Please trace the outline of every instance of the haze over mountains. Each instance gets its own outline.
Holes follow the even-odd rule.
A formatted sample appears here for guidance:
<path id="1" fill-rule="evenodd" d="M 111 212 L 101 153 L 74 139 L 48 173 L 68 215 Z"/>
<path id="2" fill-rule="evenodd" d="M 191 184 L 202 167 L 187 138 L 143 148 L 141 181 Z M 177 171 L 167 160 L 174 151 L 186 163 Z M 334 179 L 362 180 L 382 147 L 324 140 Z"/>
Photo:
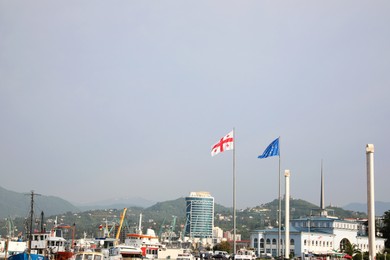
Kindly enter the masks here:
<path id="1" fill-rule="evenodd" d="M 147 208 L 156 204 L 158 202 L 155 202 L 136 197 L 130 198 L 109 199 L 92 203 L 84 204 L 71 203 L 59 197 L 40 195 L 38 191 L 37 194 L 34 198 L 34 209 L 36 213 L 39 212 L 44 211 L 45 215 L 53 215 L 68 212 L 77 212 L 98 209 L 104 209 L 108 208 L 117 209 L 121 209 L 127 207 L 134 207 Z M 0 186 L 0 218 L 13 217 L 25 217 L 30 212 L 31 192 L 21 193 L 10 191 Z M 343 207 L 342 209 L 367 213 L 367 206 L 363 203 L 351 203 Z M 381 202 L 377 201 L 375 207 L 376 215 L 381 216 L 385 211 L 390 210 L 390 202 Z M 254 208 L 259 205 L 253 205 Z"/>
<path id="2" fill-rule="evenodd" d="M 146 208 L 151 206 L 157 203 L 156 201 L 152 201 L 144 199 L 145 198 L 135 197 L 127 197 L 125 198 L 116 198 L 99 201 L 88 203 L 78 203 L 76 202 L 73 204 L 82 210 L 102 209 L 107 207 L 114 208 L 118 208 L 118 209 L 131 206 L 138 207 Z"/>

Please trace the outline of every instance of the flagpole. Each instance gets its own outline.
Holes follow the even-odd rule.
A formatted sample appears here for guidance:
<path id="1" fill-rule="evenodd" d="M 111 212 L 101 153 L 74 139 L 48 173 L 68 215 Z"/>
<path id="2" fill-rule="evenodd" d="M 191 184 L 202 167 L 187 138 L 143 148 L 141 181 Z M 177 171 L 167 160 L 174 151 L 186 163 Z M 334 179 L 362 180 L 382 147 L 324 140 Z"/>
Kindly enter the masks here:
<path id="1" fill-rule="evenodd" d="M 280 136 L 272 142 L 271 143 L 264 151 L 262 155 L 261 155 L 257 157 L 261 159 L 265 158 L 278 155 L 279 157 L 278 178 L 279 178 L 278 187 L 278 200 L 279 200 L 277 221 L 278 221 L 278 233 L 277 250 L 276 255 L 277 257 L 281 256 L 280 246 L 281 234 L 281 165 L 280 146 Z"/>
<path id="2" fill-rule="evenodd" d="M 280 172 L 281 170 L 281 166 L 280 143 L 280 135 L 279 138 L 279 166 L 278 173 L 279 177 L 278 192 L 279 202 L 278 219 L 278 242 L 277 244 L 278 256 L 281 256 L 280 246 L 281 234 L 281 176 Z"/>
<path id="3" fill-rule="evenodd" d="M 234 143 L 233 152 L 233 237 L 233 250 L 234 256 L 236 253 L 236 183 L 235 164 L 235 159 L 236 141 L 237 140 L 236 137 L 235 128 L 233 128 Z"/>

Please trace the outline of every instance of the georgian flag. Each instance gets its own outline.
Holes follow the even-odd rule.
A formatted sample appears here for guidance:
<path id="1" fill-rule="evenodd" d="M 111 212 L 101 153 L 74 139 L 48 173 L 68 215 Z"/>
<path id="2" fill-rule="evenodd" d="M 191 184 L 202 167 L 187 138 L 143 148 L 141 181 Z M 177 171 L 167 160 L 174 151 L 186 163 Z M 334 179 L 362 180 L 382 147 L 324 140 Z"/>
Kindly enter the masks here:
<path id="1" fill-rule="evenodd" d="M 227 135 L 222 138 L 221 138 L 219 142 L 212 146 L 211 156 L 214 156 L 221 152 L 223 152 L 226 150 L 233 150 L 234 148 L 234 144 L 233 131 L 232 131 L 227 134 Z"/>

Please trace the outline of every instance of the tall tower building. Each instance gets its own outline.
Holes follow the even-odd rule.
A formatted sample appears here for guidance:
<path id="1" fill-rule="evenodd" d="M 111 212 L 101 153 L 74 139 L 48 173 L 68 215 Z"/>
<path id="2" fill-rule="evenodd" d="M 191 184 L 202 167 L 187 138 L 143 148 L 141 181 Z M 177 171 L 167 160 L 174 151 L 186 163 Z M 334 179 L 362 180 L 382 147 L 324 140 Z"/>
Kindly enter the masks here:
<path id="1" fill-rule="evenodd" d="M 186 237 L 195 238 L 212 238 L 213 233 L 214 221 L 214 199 L 209 192 L 191 192 L 189 196 L 185 198 L 186 204 L 186 214 L 185 235 Z"/>

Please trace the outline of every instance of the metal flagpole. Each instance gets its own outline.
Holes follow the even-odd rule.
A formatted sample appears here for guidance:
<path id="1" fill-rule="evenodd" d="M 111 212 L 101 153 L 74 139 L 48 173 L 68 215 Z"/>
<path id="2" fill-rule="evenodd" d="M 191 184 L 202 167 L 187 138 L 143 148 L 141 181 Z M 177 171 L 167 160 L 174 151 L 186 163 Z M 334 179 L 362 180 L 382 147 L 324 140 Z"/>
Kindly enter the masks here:
<path id="1" fill-rule="evenodd" d="M 375 215 L 374 182 L 374 144 L 366 144 L 366 154 L 367 176 L 367 200 L 368 212 L 368 225 L 369 255 L 369 260 L 374 260 L 376 255 L 375 252 L 376 247 L 375 240 Z"/>
<path id="2" fill-rule="evenodd" d="M 235 166 L 235 159 L 236 141 L 236 137 L 235 128 L 233 128 L 233 132 L 234 140 L 233 138 L 234 143 L 233 150 L 233 237 L 233 250 L 234 256 L 236 253 L 236 185 Z"/>
<path id="3" fill-rule="evenodd" d="M 281 234 L 281 173 L 280 175 L 281 170 L 281 166 L 280 143 L 280 135 L 279 138 L 279 166 L 278 173 L 279 177 L 278 196 L 279 200 L 278 221 L 278 234 L 277 251 L 277 256 L 281 256 L 280 246 Z"/>

